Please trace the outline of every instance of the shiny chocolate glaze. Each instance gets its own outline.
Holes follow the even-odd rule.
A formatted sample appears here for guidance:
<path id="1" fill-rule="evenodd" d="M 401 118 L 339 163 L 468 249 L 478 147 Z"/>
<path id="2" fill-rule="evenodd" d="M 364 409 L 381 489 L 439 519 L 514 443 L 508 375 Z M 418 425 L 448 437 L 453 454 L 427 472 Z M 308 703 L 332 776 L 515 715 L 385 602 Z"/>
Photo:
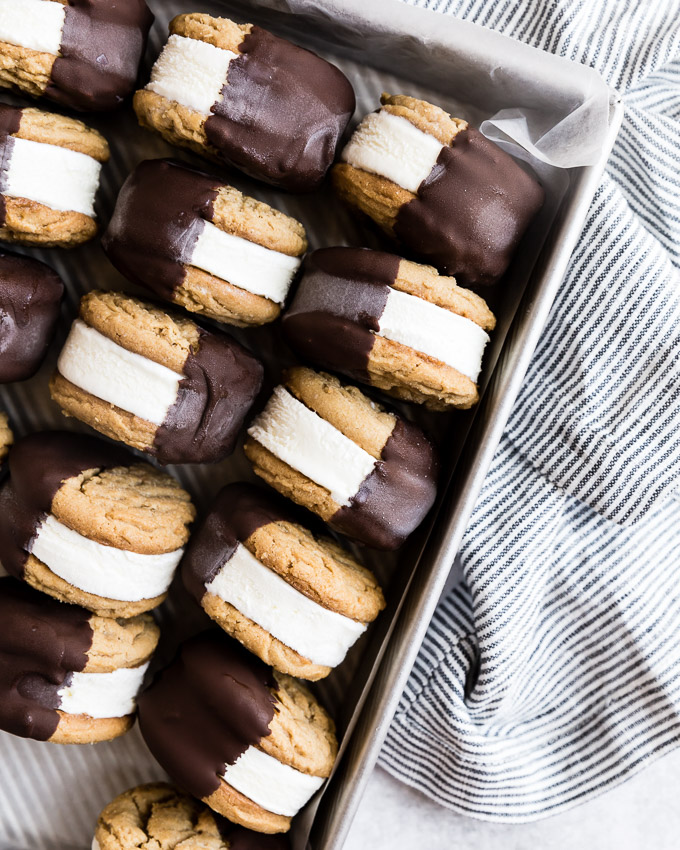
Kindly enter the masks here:
<path id="1" fill-rule="evenodd" d="M 203 520 L 200 526 L 193 534 L 185 551 L 180 567 L 183 583 L 188 592 L 199 602 L 205 593 L 206 585 L 210 583 L 220 569 L 232 556 L 239 542 L 243 542 L 256 530 L 270 523 L 283 521 L 295 523 L 299 521 L 286 502 L 280 499 L 272 492 L 248 483 L 236 483 L 225 486 L 218 494 L 210 511 Z"/>
<path id="2" fill-rule="evenodd" d="M 401 258 L 395 255 L 363 248 L 336 247 L 317 250 L 307 256 L 302 267 L 302 276 L 294 299 L 283 317 L 282 325 L 287 341 L 299 355 L 324 368 L 332 369 L 364 382 L 368 380 L 367 366 L 381 317 L 387 301 L 390 286 L 396 279 Z"/>
<path id="3" fill-rule="evenodd" d="M 91 613 L 78 606 L 61 603 L 30 588 L 22 583 L 8 577 L 0 579 L 0 700 L 0 729 L 24 737 L 46 740 L 52 736 L 58 726 L 60 698 L 58 692 L 68 681 L 73 672 L 81 671 L 87 665 L 87 655 L 92 643 L 93 632 L 89 622 Z"/>
<path id="4" fill-rule="evenodd" d="M 379 460 L 349 504 L 340 508 L 328 522 L 332 527 L 374 548 L 389 550 L 399 548 L 424 519 L 435 500 L 438 465 L 435 448 L 419 427 L 399 417 L 394 428 L 384 447 Z"/>
<path id="5" fill-rule="evenodd" d="M 334 158 L 339 140 L 355 109 L 355 97 L 351 84 L 340 70 L 315 54 L 276 36 L 254 25 L 239 46 L 239 56 L 231 61 L 221 99 L 212 108 L 213 115 L 205 121 L 205 132 L 209 140 L 228 162 L 252 176 L 289 190 L 299 192 L 311 191 L 319 186 Z"/>
<path id="6" fill-rule="evenodd" d="M 0 383 L 23 380 L 32 376 L 38 369 L 51 342 L 59 315 L 64 286 L 60 278 L 48 265 L 31 258 L 0 251 Z"/>
<path id="7" fill-rule="evenodd" d="M 9 454 L 9 478 L 0 490 L 0 561 L 8 573 L 22 579 L 28 554 L 28 547 L 40 523 L 51 510 L 52 500 L 64 481 L 90 469 L 100 469 L 127 466 L 135 462 L 135 458 L 123 449 L 90 436 L 62 431 L 43 431 L 21 438 L 11 448 Z"/>
<path id="8" fill-rule="evenodd" d="M 6 219 L 6 205 L 3 193 L 7 186 L 7 176 L 11 160 L 13 146 L 14 142 L 12 137 L 19 129 L 23 109 L 4 103 L 0 103 L 0 227 L 4 226 Z"/>
<path id="9" fill-rule="evenodd" d="M 226 184 L 218 178 L 185 166 L 173 159 L 145 160 L 130 174 L 120 191 L 112 218 L 101 242 L 107 255 L 116 268 L 130 280 L 148 289 L 165 300 L 172 301 L 174 291 L 185 279 L 184 265 L 190 262 L 194 247 L 207 220 L 212 218 L 214 200 L 220 187 Z"/>
<path id="10" fill-rule="evenodd" d="M 154 19 L 144 0 L 70 0 L 66 10 L 60 52 L 53 65 L 46 95 L 63 106 L 74 109 L 103 111 L 117 108 L 134 87 L 149 30 Z"/>
<path id="11" fill-rule="evenodd" d="M 215 462 L 223 459 L 233 451 L 241 427 L 261 387 L 264 373 L 263 365 L 235 340 L 226 334 L 201 329 L 197 350 L 190 353 L 184 365 L 184 379 L 180 382 L 177 400 L 170 409 L 163 424 L 156 430 L 153 445 L 150 450 L 161 463 L 194 463 Z"/>
<path id="12" fill-rule="evenodd" d="M 429 176 L 422 182 L 414 199 L 400 208 L 394 228 L 395 235 L 411 251 L 446 274 L 454 275 L 458 283 L 465 286 L 483 286 L 493 284 L 503 275 L 524 232 L 544 202 L 544 191 L 536 179 L 528 174 L 506 153 L 474 128 L 457 133 L 450 146 L 443 147 L 436 164 Z"/>
<path id="13" fill-rule="evenodd" d="M 270 668 L 221 631 L 209 631 L 188 640 L 181 647 L 175 660 L 155 677 L 151 685 L 138 700 L 140 730 L 151 752 L 179 786 L 198 798 L 205 798 L 217 790 L 226 765 L 234 764 L 250 745 L 254 746 L 270 733 L 269 726 L 274 716 L 276 701 L 276 683 Z"/>
<path id="14" fill-rule="evenodd" d="M 222 840 L 227 843 L 229 850 L 291 850 L 290 839 L 285 835 L 269 835 L 260 833 L 234 824 L 213 812 Z"/>

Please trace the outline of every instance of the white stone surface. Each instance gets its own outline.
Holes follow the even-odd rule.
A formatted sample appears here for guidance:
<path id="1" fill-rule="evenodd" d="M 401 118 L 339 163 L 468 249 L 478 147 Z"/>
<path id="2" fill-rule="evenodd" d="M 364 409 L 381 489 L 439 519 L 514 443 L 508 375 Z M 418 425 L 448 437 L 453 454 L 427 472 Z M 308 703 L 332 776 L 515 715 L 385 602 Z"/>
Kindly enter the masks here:
<path id="1" fill-rule="evenodd" d="M 422 794 L 399 782 L 381 769 L 374 771 L 342 850 L 393 850 L 397 847 L 414 847 L 419 850 L 569 850 L 676 850 L 680 845 L 680 808 L 677 803 L 677 788 L 680 781 L 680 748 L 653 763 L 629 780 L 594 799 L 556 816 L 529 824 L 492 824 L 459 815 L 438 805 Z"/>

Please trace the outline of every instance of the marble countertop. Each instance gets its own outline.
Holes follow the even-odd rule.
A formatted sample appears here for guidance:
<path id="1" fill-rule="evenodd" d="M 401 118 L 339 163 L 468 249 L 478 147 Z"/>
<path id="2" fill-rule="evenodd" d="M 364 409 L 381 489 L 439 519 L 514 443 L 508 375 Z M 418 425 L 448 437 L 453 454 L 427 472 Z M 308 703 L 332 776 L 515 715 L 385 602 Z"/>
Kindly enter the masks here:
<path id="1" fill-rule="evenodd" d="M 395 780 L 383 770 L 375 769 L 343 850 L 392 850 L 411 847 L 426 850 L 534 850 L 669 850 L 680 849 L 680 808 L 677 789 L 680 782 L 680 749 L 656 761 L 627 781 L 592 800 L 559 815 L 530 824 L 492 824 L 461 816 L 439 806 L 420 793 Z"/>

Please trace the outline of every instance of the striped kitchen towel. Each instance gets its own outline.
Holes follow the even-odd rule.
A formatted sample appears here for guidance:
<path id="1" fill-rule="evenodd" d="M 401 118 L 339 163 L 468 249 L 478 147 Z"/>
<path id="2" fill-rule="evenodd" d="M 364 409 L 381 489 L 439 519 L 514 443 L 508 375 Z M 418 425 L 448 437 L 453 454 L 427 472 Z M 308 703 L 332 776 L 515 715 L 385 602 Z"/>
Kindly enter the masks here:
<path id="1" fill-rule="evenodd" d="M 594 68 L 624 96 L 624 123 L 565 280 L 471 520 L 460 555 L 464 580 L 440 602 L 395 717 L 380 761 L 388 771 L 452 809 L 488 820 L 527 821 L 555 813 L 611 787 L 680 743 L 680 501 L 676 491 L 680 469 L 680 0 L 413 0 L 415 4 L 471 20 Z"/>

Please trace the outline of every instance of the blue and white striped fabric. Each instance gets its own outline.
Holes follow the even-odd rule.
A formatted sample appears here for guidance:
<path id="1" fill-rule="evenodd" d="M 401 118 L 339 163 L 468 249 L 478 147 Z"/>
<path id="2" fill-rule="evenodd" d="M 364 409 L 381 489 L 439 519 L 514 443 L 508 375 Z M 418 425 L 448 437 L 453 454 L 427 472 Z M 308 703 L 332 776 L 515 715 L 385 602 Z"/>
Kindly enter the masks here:
<path id="1" fill-rule="evenodd" d="M 380 761 L 389 772 L 455 810 L 485 819 L 522 822 L 561 811 L 615 784 L 680 743 L 680 501 L 675 492 L 680 474 L 680 6 L 679 0 L 446 0 L 414 3 L 466 18 L 597 69 L 622 94 L 626 110 L 623 127 L 566 278 L 468 528 L 460 556 L 464 579 L 440 604 L 397 711 Z"/>

